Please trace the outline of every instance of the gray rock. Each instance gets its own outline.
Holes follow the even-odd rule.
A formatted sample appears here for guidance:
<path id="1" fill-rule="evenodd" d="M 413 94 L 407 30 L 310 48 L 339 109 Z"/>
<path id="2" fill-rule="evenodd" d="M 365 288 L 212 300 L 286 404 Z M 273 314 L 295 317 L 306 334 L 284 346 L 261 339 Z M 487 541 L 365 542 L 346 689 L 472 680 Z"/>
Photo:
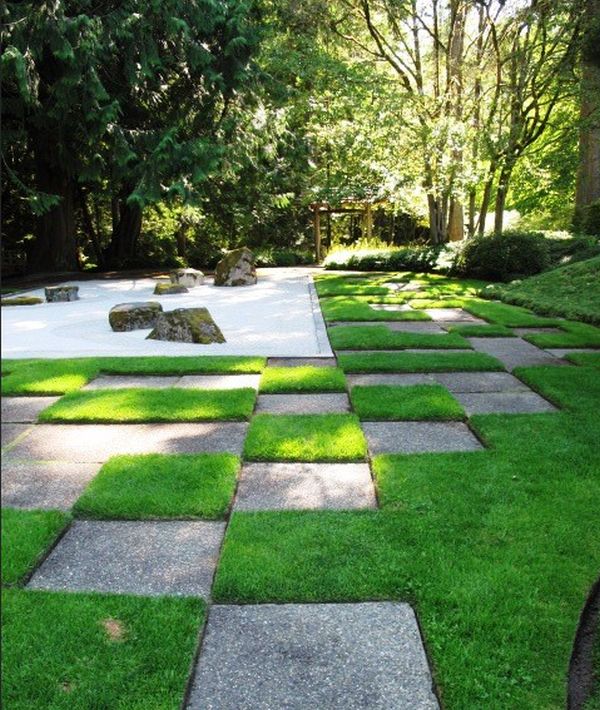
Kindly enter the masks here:
<path id="1" fill-rule="evenodd" d="M 134 302 L 118 304 L 110 309 L 108 319 L 112 330 L 116 332 L 122 332 L 140 329 L 145 329 L 154 327 L 158 315 L 162 310 L 162 305 L 155 301 L 149 301 L 147 302 Z"/>
<path id="2" fill-rule="evenodd" d="M 253 285 L 257 283 L 255 260 L 253 253 L 248 249 L 244 247 L 230 252 L 218 263 L 215 271 L 214 282 L 214 286 L 240 286 Z"/>
<path id="3" fill-rule="evenodd" d="M 167 341 L 183 342 L 204 344 L 215 343 L 224 343 L 225 339 L 221 331 L 206 308 L 188 308 L 159 313 L 154 328 L 146 338 Z"/>
<path id="4" fill-rule="evenodd" d="M 78 286 L 66 285 L 68 286 L 57 286 L 45 288 L 45 297 L 47 302 L 65 302 L 74 301 L 79 299 L 78 290 Z"/>
<path id="5" fill-rule="evenodd" d="M 415 615 L 410 605 L 394 602 L 354 604 L 306 604 L 216 605 L 210 609 L 206 630 L 189 700 L 188 710 L 389 710 L 433 710 L 439 707 Z"/>
<path id="6" fill-rule="evenodd" d="M 154 295 L 168 295 L 188 293 L 188 289 L 183 285 L 161 282 L 156 284 L 154 291 Z"/>
<path id="7" fill-rule="evenodd" d="M 180 268 L 182 269 L 177 269 L 170 272 L 170 279 L 172 283 L 184 286 L 184 287 L 191 288 L 202 285 L 204 282 L 204 275 L 201 271 L 189 268 Z"/>

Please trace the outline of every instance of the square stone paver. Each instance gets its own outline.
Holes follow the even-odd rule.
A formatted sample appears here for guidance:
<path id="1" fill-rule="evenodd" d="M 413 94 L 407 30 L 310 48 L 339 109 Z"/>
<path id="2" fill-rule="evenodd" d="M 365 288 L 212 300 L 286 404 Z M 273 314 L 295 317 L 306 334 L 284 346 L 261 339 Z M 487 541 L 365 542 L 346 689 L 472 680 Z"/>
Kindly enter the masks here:
<path id="1" fill-rule="evenodd" d="M 269 463 L 251 463 L 243 466 L 233 510 L 313 509 L 338 509 L 377 508 L 376 498 L 368 464 Z"/>
<path id="2" fill-rule="evenodd" d="M 409 710 L 433 710 L 440 707 L 432 690 L 432 680 L 415 616 L 410 606 L 402 603 L 383 602 L 355 604 L 302 604 L 226 606 L 212 606 L 210 612 L 188 704 L 188 710 L 309 710 Z"/>
<path id="3" fill-rule="evenodd" d="M 222 375 L 190 375 L 182 376 L 178 382 L 176 387 L 205 389 L 212 390 L 225 390 L 245 388 L 258 389 L 261 376 L 260 374 L 252 374 Z"/>
<path id="4" fill-rule="evenodd" d="M 27 424 L 3 423 L 1 427 L 1 446 L 4 447 L 12 444 L 23 435 L 34 428 L 32 425 Z"/>
<path id="5" fill-rule="evenodd" d="M 482 445 L 465 424 L 457 422 L 440 423 L 420 422 L 362 422 L 361 425 L 367 439 L 369 451 L 371 455 L 391 453 L 408 453 L 467 451 L 482 450 Z"/>
<path id="6" fill-rule="evenodd" d="M 179 376 L 156 376 L 134 375 L 101 375 L 92 380 L 81 389 L 86 390 L 109 389 L 138 388 L 146 388 L 159 389 L 172 387 L 176 385 L 179 379 Z"/>
<path id="7" fill-rule="evenodd" d="M 100 469 L 100 464 L 36 461 L 17 461 L 8 459 L 3 466 L 1 484 L 3 506 L 37 509 L 54 509 L 67 510 L 71 508 L 88 483 Z"/>
<path id="8" fill-rule="evenodd" d="M 518 327 L 512 329 L 515 334 L 519 336 L 534 334 L 539 333 L 564 333 L 564 331 L 557 327 Z"/>
<path id="9" fill-rule="evenodd" d="M 320 394 L 262 394 L 258 396 L 256 408 L 256 412 L 264 412 L 280 414 L 312 414 L 346 412 L 350 410 L 349 400 L 345 393 L 324 393 Z"/>
<path id="10" fill-rule="evenodd" d="M 386 326 L 389 330 L 401 332 L 429 333 L 436 334 L 442 334 L 446 331 L 439 325 L 430 321 L 341 321 L 328 324 L 330 328 L 340 326 Z"/>
<path id="11" fill-rule="evenodd" d="M 443 322 L 448 321 L 459 323 L 485 324 L 486 321 L 473 315 L 466 311 L 460 308 L 429 308 L 424 311 L 435 321 L 439 321 Z"/>
<path id="12" fill-rule="evenodd" d="M 497 392 L 475 393 L 456 393 L 456 397 L 463 406 L 468 415 L 477 414 L 500 413 L 528 413 L 551 412 L 558 411 L 553 405 L 539 395 L 531 392 Z"/>
<path id="13" fill-rule="evenodd" d="M 226 523 L 186 521 L 137 522 L 129 521 L 75 521 L 27 585 L 31 588 L 72 591 L 91 591 L 148 595 L 188 595 L 208 597 Z"/>
<path id="14" fill-rule="evenodd" d="M 311 366 L 335 367 L 337 362 L 335 357 L 269 357 L 267 363 L 269 367 L 288 367 Z"/>
<path id="15" fill-rule="evenodd" d="M 31 423 L 36 421 L 39 413 L 57 401 L 60 397 L 2 397 L 1 404 L 1 421 L 4 423 Z"/>
<path id="16" fill-rule="evenodd" d="M 414 309 L 410 305 L 405 303 L 401 304 L 381 303 L 368 303 L 369 307 L 374 310 L 378 311 L 401 312 L 410 311 Z"/>
<path id="17" fill-rule="evenodd" d="M 349 387 L 360 386 L 393 385 L 391 386 L 409 386 L 421 384 L 436 384 L 436 381 L 431 374 L 421 373 L 391 374 L 383 373 L 346 375 Z"/>
<path id="18" fill-rule="evenodd" d="M 529 388 L 522 382 L 511 374 L 504 372 L 474 372 L 452 373 L 435 373 L 432 375 L 433 379 L 453 393 L 468 392 L 530 392 Z"/>
<path id="19" fill-rule="evenodd" d="M 486 353 L 500 360 L 509 371 L 521 366 L 548 365 L 563 365 L 567 364 L 549 353 L 518 337 L 483 338 L 473 337 L 468 339 L 476 351 Z"/>
<path id="20" fill-rule="evenodd" d="M 31 428 L 31 433 L 9 451 L 14 458 L 41 460 L 53 460 L 77 462 L 103 462 L 111 456 L 120 454 L 226 452 L 241 454 L 248 423 L 213 422 L 209 423 L 77 425 L 73 424 L 37 425 Z"/>

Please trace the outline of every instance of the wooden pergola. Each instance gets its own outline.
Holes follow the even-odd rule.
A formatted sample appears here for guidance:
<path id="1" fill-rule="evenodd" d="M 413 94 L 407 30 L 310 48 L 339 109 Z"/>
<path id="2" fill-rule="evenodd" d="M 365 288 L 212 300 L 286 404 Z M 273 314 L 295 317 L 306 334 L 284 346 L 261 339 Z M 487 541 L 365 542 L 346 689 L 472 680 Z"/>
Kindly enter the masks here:
<path id="1" fill-rule="evenodd" d="M 340 201 L 339 206 L 333 207 L 327 202 L 317 202 L 313 203 L 309 206 L 313 213 L 313 223 L 316 261 L 320 261 L 322 254 L 321 219 L 321 215 L 327 215 L 328 232 L 331 214 L 361 214 L 363 219 L 365 237 L 369 238 L 372 236 L 373 224 L 373 209 L 374 205 L 385 202 L 385 200 L 362 199 L 349 197 Z"/>

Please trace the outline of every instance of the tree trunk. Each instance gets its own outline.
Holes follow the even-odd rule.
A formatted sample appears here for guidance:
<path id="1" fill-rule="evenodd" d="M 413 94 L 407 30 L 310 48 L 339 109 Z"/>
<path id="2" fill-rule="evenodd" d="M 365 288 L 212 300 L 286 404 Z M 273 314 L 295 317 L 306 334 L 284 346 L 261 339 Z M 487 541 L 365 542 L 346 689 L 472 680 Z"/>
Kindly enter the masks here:
<path id="1" fill-rule="evenodd" d="M 513 166 L 514 165 L 506 163 L 503 167 L 500 173 L 496 195 L 495 208 L 494 231 L 495 235 L 501 235 L 503 231 L 504 215 L 510 180 L 512 174 Z"/>
<path id="2" fill-rule="evenodd" d="M 136 203 L 132 204 L 128 203 L 124 192 L 119 204 L 119 218 L 116 229 L 114 229 L 109 247 L 109 261 L 116 267 L 120 267 L 130 261 L 135 257 L 137 244 L 141 230 L 142 218 L 142 208 Z"/>
<path id="3" fill-rule="evenodd" d="M 464 237 L 464 217 L 463 206 L 459 201 L 452 199 L 450 203 L 448 225 L 448 241 L 461 241 Z"/>
<path id="4" fill-rule="evenodd" d="M 94 227 L 92 217 L 88 206 L 86 196 L 81 186 L 78 191 L 82 213 L 84 225 L 89 235 L 96 259 L 98 267 L 103 269 L 105 265 L 103 252 L 100 243 L 98 235 Z"/>
<path id="5" fill-rule="evenodd" d="M 77 256 L 74 195 L 75 187 L 73 177 L 47 157 L 48 143 L 37 139 L 34 144 L 37 187 L 41 192 L 59 196 L 60 202 L 37 219 L 34 245 L 27 257 L 31 271 L 77 271 L 79 267 Z"/>
<path id="6" fill-rule="evenodd" d="M 597 47 L 600 37 L 600 0 L 587 0 L 586 23 L 588 30 L 587 42 L 582 55 L 581 108 L 581 122 L 579 146 L 579 162 L 576 193 L 576 214 L 575 221 L 578 227 L 585 210 L 590 204 L 600 199 L 600 63 L 597 57 L 592 54 L 591 47 Z"/>
<path id="7" fill-rule="evenodd" d="M 176 233 L 177 253 L 179 257 L 186 258 L 186 228 L 184 225 L 180 225 Z"/>

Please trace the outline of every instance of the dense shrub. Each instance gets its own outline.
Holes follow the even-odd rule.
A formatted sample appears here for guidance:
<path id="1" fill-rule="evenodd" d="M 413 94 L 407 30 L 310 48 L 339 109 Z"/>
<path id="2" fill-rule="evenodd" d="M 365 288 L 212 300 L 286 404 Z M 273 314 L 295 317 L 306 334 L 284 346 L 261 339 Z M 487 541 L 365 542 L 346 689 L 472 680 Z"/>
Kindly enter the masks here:
<path id="1" fill-rule="evenodd" d="M 408 245 L 403 247 L 382 249 L 364 250 L 345 250 L 332 252 L 325 259 L 323 264 L 326 269 L 345 269 L 365 271 L 400 271 L 405 270 L 410 271 L 429 272 L 434 269 L 439 252 L 439 248 L 423 245 Z"/>
<path id="2" fill-rule="evenodd" d="M 469 239 L 457 254 L 454 270 L 458 274 L 472 277 L 503 281 L 507 281 L 517 277 L 537 274 L 550 266 L 549 243 L 541 232 L 506 231 L 501 235 L 489 235 Z"/>
<path id="3" fill-rule="evenodd" d="M 549 250 L 551 265 L 554 267 L 588 259 L 600 254 L 600 237 L 589 235 L 576 235 L 562 238 L 548 237 Z"/>
<path id="4" fill-rule="evenodd" d="M 310 264 L 314 262 L 314 257 L 312 253 L 308 251 L 299 249 L 283 249 L 263 248 L 254 250 L 257 266 L 264 267 L 283 267 Z"/>

